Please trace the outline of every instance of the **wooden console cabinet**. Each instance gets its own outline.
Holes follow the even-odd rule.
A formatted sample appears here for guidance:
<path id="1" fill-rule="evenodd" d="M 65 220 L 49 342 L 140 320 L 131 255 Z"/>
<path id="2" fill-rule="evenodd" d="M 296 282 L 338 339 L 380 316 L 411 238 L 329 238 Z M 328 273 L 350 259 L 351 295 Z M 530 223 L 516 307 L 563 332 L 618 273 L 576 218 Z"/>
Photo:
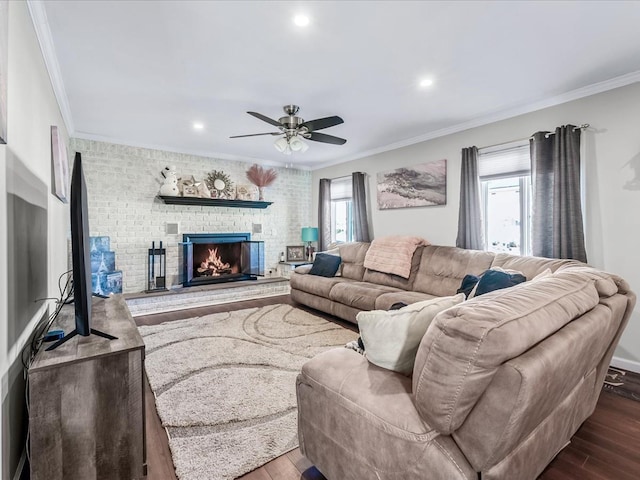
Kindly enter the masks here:
<path id="1" fill-rule="evenodd" d="M 28 372 L 29 390 L 30 470 L 32 480 L 93 479 L 137 479 L 146 476 L 145 416 L 144 397 L 144 344 L 122 296 L 118 295 L 105 299 L 93 298 L 92 328 L 116 336 L 116 341 L 93 335 L 87 337 L 77 336 L 50 352 L 44 350 L 49 344 L 43 344 Z M 73 306 L 64 307 L 57 323 L 59 328 L 69 333 L 75 326 Z"/>

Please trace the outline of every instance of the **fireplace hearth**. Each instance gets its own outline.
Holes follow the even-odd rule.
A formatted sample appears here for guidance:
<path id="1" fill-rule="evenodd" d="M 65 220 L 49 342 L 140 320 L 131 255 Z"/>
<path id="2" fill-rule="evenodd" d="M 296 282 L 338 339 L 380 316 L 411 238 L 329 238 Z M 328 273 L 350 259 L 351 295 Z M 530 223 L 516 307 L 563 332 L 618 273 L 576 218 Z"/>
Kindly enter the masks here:
<path id="1" fill-rule="evenodd" d="M 203 234 L 183 234 L 183 286 L 190 286 L 244 280 L 254 280 L 264 275 L 264 242 L 251 241 L 251 233 L 207 233 Z"/>

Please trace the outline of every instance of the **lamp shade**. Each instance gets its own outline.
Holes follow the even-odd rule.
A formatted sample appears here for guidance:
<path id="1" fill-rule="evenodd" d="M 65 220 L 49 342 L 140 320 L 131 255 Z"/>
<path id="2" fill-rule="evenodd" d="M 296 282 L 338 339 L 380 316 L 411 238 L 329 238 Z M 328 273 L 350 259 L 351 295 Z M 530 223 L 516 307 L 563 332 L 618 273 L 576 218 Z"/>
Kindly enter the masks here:
<path id="1" fill-rule="evenodd" d="M 289 145 L 292 151 L 297 152 L 299 151 L 304 152 L 308 149 L 308 146 L 297 136 L 293 136 L 289 141 Z"/>
<path id="2" fill-rule="evenodd" d="M 307 242 L 314 242 L 318 240 L 318 228 L 314 227 L 303 227 L 302 230 L 302 241 Z"/>
<path id="3" fill-rule="evenodd" d="M 283 152 L 287 149 L 288 145 L 286 138 L 283 137 L 278 139 L 274 142 L 274 146 L 278 151 L 282 153 Z"/>

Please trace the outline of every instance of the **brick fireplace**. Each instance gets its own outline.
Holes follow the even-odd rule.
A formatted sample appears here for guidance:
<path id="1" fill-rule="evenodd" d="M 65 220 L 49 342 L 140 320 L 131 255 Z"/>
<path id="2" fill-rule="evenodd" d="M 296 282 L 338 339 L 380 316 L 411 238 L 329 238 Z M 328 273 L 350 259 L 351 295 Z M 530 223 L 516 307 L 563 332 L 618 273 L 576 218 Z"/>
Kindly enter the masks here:
<path id="1" fill-rule="evenodd" d="M 205 233 L 203 234 L 183 234 L 183 286 L 189 286 L 245 280 L 254 280 L 264 275 L 264 242 L 258 241 L 251 241 L 251 233 Z"/>

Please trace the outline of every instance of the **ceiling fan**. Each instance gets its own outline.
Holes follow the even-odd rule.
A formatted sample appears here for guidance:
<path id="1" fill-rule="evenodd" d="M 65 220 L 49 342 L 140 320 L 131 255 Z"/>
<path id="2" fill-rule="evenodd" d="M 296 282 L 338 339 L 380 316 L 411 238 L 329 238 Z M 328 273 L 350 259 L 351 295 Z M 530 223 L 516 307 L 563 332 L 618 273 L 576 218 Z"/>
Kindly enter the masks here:
<path id="1" fill-rule="evenodd" d="M 297 105 L 285 105 L 283 109 L 286 115 L 278 119 L 277 121 L 259 113 L 249 111 L 247 113 L 267 123 L 279 128 L 279 132 L 272 132 L 232 136 L 229 138 L 238 138 L 268 135 L 274 136 L 285 135 L 274 143 L 275 148 L 281 152 L 289 155 L 293 151 L 306 151 L 309 147 L 299 139 L 301 137 L 307 140 L 338 145 L 342 145 L 347 142 L 345 139 L 321 133 L 315 131 L 338 125 L 344 123 L 343 119 L 338 116 L 333 116 L 307 121 L 297 115 L 299 108 Z"/>

